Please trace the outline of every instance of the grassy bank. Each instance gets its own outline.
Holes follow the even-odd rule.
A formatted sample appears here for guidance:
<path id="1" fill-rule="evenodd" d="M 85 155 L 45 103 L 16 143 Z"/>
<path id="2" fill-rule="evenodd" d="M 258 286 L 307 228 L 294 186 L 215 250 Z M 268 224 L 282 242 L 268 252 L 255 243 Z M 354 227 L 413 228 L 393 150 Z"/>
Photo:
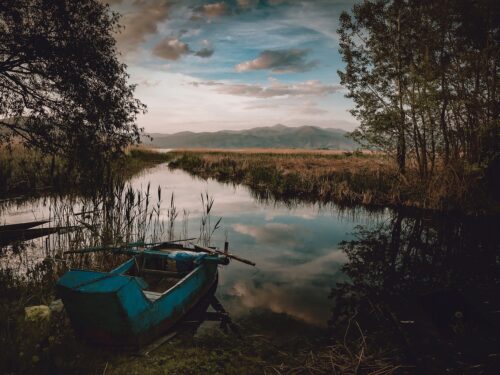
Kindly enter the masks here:
<path id="1" fill-rule="evenodd" d="M 171 154 L 158 152 L 153 149 L 145 147 L 131 147 L 126 153 L 124 158 L 118 161 L 115 169 L 119 168 L 126 177 L 130 177 L 138 173 L 147 168 L 149 168 L 161 163 L 168 162 L 171 158 Z"/>
<path id="2" fill-rule="evenodd" d="M 309 326 L 286 315 L 268 312 L 251 311 L 237 321 L 242 335 L 241 339 L 231 332 L 224 333 L 214 325 L 195 335 L 188 330 L 180 331 L 179 335 L 147 356 L 138 356 L 133 352 L 93 346 L 82 342 L 75 336 L 65 313 L 53 313 L 49 320 L 30 321 L 25 318 L 24 309 L 26 305 L 46 304 L 53 300 L 54 281 L 58 273 L 48 261 L 33 270 L 28 283 L 19 281 L 13 274 L 0 271 L 1 332 L 0 345 L 0 372 L 7 374 L 29 373 L 130 374 L 285 374 L 329 374 L 334 372 L 367 374 L 372 373 L 388 374 L 395 373 L 397 360 L 387 357 L 387 353 L 368 339 L 358 335 L 357 339 L 346 342 L 341 338 L 334 340 L 327 338 L 324 330 Z"/>
<path id="3" fill-rule="evenodd" d="M 0 197 L 9 197 L 21 195 L 35 195 L 42 192 L 66 192 L 74 190 L 85 190 L 90 180 L 97 180 L 100 176 L 91 175 L 96 171 L 82 171 L 72 167 L 63 158 L 45 156 L 36 151 L 27 149 L 19 145 L 14 145 L 9 149 L 4 147 L 0 147 Z M 142 147 L 136 147 L 128 149 L 123 158 L 115 162 L 111 167 L 115 174 L 128 178 L 146 168 L 168 160 L 168 155 L 156 152 L 150 149 Z"/>
<path id="4" fill-rule="evenodd" d="M 344 333 L 334 337 L 328 329 L 313 326 L 285 314 L 264 310 L 252 310 L 232 319 L 240 326 L 241 338 L 231 332 L 223 333 L 215 322 L 196 333 L 191 329 L 182 329 L 177 337 L 145 357 L 138 356 L 131 352 L 96 347 L 82 342 L 76 337 L 65 312 L 52 313 L 50 319 L 29 320 L 25 314 L 25 307 L 37 305 L 48 305 L 56 299 L 55 284 L 60 276 L 70 268 L 94 269 L 107 272 L 124 261 L 123 257 L 99 252 L 82 255 L 63 254 L 63 251 L 108 244 L 139 241 L 154 242 L 166 236 L 173 224 L 160 222 L 161 205 L 152 205 L 150 189 L 135 192 L 119 185 L 104 197 L 80 197 L 78 214 L 74 214 L 71 203 L 55 199 L 52 208 L 54 225 L 74 228 L 39 242 L 29 242 L 2 249 L 0 268 L 0 374 L 60 373 L 101 374 L 326 374 L 334 372 L 367 374 L 372 373 L 389 374 L 396 370 L 399 357 L 386 347 L 382 349 L 376 338 L 352 329 L 348 341 Z M 200 226 L 200 235 L 207 220 L 208 210 Z M 152 157 L 142 154 L 145 159 Z"/>
<path id="5" fill-rule="evenodd" d="M 423 182 L 419 177 L 416 168 L 410 168 L 405 176 L 401 176 L 392 160 L 384 155 L 372 153 L 316 152 L 296 150 L 287 150 L 282 153 L 263 150 L 230 151 L 216 150 L 180 150 L 173 153 L 174 160 L 169 164 L 173 168 L 179 168 L 204 178 L 211 177 L 223 182 L 241 183 L 249 187 L 260 196 L 288 201 L 296 199 L 315 202 L 333 202 L 343 205 L 361 204 L 371 206 L 409 207 L 435 210 L 488 211 L 498 209 L 498 202 L 494 201 L 492 193 L 487 190 L 482 180 L 482 172 L 464 165 L 442 168 L 432 177 Z"/>

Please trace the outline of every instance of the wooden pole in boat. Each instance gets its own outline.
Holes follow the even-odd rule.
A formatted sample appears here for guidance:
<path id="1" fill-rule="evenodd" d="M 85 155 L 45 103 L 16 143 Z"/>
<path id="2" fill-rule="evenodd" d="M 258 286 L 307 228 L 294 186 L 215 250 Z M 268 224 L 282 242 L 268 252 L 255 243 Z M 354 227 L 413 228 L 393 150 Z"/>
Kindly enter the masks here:
<path id="1" fill-rule="evenodd" d="M 166 242 L 149 243 L 145 243 L 141 241 L 140 242 L 126 243 L 112 247 L 107 246 L 97 247 L 92 247 L 75 250 L 70 251 L 66 251 L 62 254 L 73 254 L 86 253 L 104 251 L 112 251 L 124 249 L 128 249 L 134 247 L 157 246 L 172 244 L 179 243 L 177 242 L 188 241 L 196 238 L 190 238 L 188 239 L 175 240 Z"/>
<path id="2" fill-rule="evenodd" d="M 233 254 L 226 253 L 222 251 L 205 247 L 200 245 L 192 244 L 197 251 L 204 252 L 211 254 L 223 255 L 227 257 L 241 262 L 249 265 L 254 266 L 257 264 L 253 262 L 244 258 L 242 258 Z"/>

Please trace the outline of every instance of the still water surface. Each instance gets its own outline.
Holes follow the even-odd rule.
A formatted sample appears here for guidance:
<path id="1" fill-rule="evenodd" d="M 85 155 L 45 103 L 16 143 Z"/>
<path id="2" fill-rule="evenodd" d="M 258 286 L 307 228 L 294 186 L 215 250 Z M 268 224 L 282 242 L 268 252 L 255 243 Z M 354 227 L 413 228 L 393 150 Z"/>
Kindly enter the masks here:
<path id="1" fill-rule="evenodd" d="M 159 218 L 167 223 L 171 193 L 179 213 L 174 230 L 176 238 L 183 238 L 186 228 L 190 237 L 198 237 L 202 212 L 201 195 L 207 193 L 215 200 L 212 215 L 212 227 L 220 216 L 222 228 L 216 231 L 211 244 L 222 248 L 225 240 L 229 241 L 231 252 L 254 261 L 258 266 L 252 267 L 233 261 L 229 266 L 221 267 L 216 295 L 234 320 L 267 330 L 273 327 L 280 327 L 298 337 L 304 337 L 301 327 L 306 327 L 312 337 L 329 325 L 329 336 L 344 338 L 353 318 L 381 348 L 390 340 L 403 349 L 409 359 L 428 369 L 451 368 L 457 364 L 487 363 L 491 367 L 500 368 L 500 363 L 491 363 L 500 351 L 500 229 L 498 217 L 444 215 L 388 210 L 368 211 L 362 208 L 343 209 L 334 205 L 290 204 L 262 201 L 246 187 L 222 184 L 214 180 L 205 181 L 178 170 L 172 171 L 164 164 L 145 171 L 131 180 L 133 188 L 144 192 L 149 183 L 154 206 L 156 189 L 161 186 L 163 203 Z M 53 200 L 42 198 L 23 203 L 3 202 L 0 206 L 0 223 L 13 224 L 52 217 Z M 0 266 L 5 267 L 32 262 L 40 262 L 46 255 L 42 238 L 37 245 L 0 259 Z M 205 322 L 197 332 L 210 332 L 215 323 Z M 67 197 L 61 199 L 76 207 L 72 212 L 79 211 L 78 202 Z M 183 210 L 189 213 L 187 224 L 183 226 Z M 285 319 L 283 313 L 294 319 Z"/>
<path id="2" fill-rule="evenodd" d="M 148 170 L 130 181 L 134 189 L 143 190 L 150 184 L 153 193 L 159 185 L 162 189 L 163 202 L 161 216 L 166 222 L 170 193 L 174 194 L 176 208 L 181 212 L 176 225 L 176 238 L 182 237 L 180 221 L 183 209 L 189 212 L 188 226 L 190 236 L 198 236 L 202 207 L 200 194 L 208 192 L 215 202 L 212 214 L 213 224 L 220 216 L 222 228 L 213 233 L 212 245 L 222 247 L 227 236 L 231 252 L 252 260 L 258 265 L 254 268 L 234 261 L 228 266 L 221 269 L 217 296 L 234 319 L 253 310 L 266 310 L 276 313 L 286 313 L 297 319 L 313 325 L 325 326 L 331 314 L 331 301 L 327 298 L 337 281 L 347 279 L 340 269 L 347 259 L 345 253 L 339 249 L 339 242 L 351 239 L 355 226 L 382 222 L 390 217 L 388 211 L 370 213 L 362 209 L 341 210 L 332 205 L 324 206 L 301 204 L 291 207 L 281 203 L 258 201 L 246 187 L 222 184 L 212 180 L 205 181 L 191 176 L 184 171 L 172 171 L 164 164 Z M 1 222 L 10 224 L 42 219 L 50 217 L 50 205 L 48 199 L 39 199 L 32 202 L 4 207 Z"/>

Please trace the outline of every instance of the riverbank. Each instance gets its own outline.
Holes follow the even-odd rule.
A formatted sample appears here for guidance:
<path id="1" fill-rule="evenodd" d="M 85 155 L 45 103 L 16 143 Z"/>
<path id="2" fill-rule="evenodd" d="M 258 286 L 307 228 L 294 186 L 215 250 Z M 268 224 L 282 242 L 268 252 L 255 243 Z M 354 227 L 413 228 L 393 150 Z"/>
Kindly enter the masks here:
<path id="1" fill-rule="evenodd" d="M 172 152 L 171 168 L 178 168 L 203 178 L 214 178 L 221 182 L 244 184 L 249 187 L 261 197 L 286 201 L 301 200 L 312 202 L 334 202 L 340 205 L 364 205 L 370 207 L 403 207 L 441 211 L 455 211 L 479 213 L 498 212 L 499 204 L 485 185 L 483 173 L 479 169 L 465 166 L 442 167 L 431 177 L 424 181 L 419 178 L 417 169 L 410 167 L 404 177 L 398 173 L 395 163 L 388 157 L 379 153 L 307 151 L 299 150 L 285 150 L 284 152 L 259 150 L 178 150 Z"/>
<path id="2" fill-rule="evenodd" d="M 0 270 L 0 318 L 0 370 L 4 373 L 37 373 L 176 374 L 272 374 L 305 373 L 329 374 L 335 371 L 342 373 L 371 373 L 379 370 L 381 375 L 393 373 L 399 368 L 394 363 L 398 362 L 386 348 L 382 349 L 360 334 L 346 342 L 340 338 L 335 340 L 328 336 L 325 329 L 308 325 L 286 314 L 255 310 L 248 313 L 237 321 L 241 337 L 230 331 L 225 333 L 215 325 L 207 327 L 198 333 L 189 327 L 193 322 L 177 329 L 178 335 L 147 355 L 137 355 L 138 352 L 98 347 L 80 341 L 75 335 L 65 312 L 53 312 L 49 318 L 26 319 L 24 309 L 26 305 L 49 304 L 54 300 L 54 284 L 61 270 L 56 269 L 53 262 L 47 261 L 33 269 L 27 280 L 21 280 L 11 272 Z"/>
<path id="3" fill-rule="evenodd" d="M 152 186 L 140 194 L 118 188 L 110 197 L 78 197 L 79 210 L 71 211 L 74 200 L 43 203 L 48 209 L 37 211 L 37 204 L 10 211 L 11 217 L 19 221 L 18 213 L 29 212 L 37 219 L 54 216 L 54 226 L 79 226 L 74 232 L 62 232 L 36 245 L 28 243 L 13 247 L 3 253 L 2 266 L 6 273 L 0 278 L 0 341 L 0 367 L 3 373 L 144 373 L 218 373 L 332 373 L 332 366 L 340 373 L 370 373 L 387 366 L 379 373 L 389 373 L 398 365 L 418 365 L 416 359 L 430 355 L 422 370 L 438 368 L 431 358 L 446 359 L 443 369 L 455 364 L 475 365 L 489 361 L 473 356 L 478 348 L 487 348 L 481 354 L 497 353 L 493 347 L 477 341 L 499 336 L 488 323 L 478 331 L 468 323 L 487 321 L 481 317 L 499 309 L 490 302 L 483 315 L 464 308 L 461 296 L 497 285 L 497 267 L 490 266 L 498 251 L 494 219 L 468 217 L 464 222 L 456 215 L 406 217 L 390 210 L 363 215 L 364 209 L 344 210 L 334 206 L 319 211 L 317 206 L 302 204 L 290 210 L 282 206 L 257 202 L 249 190 L 191 177 L 183 171 L 170 171 L 165 163 L 138 174 L 131 182 L 134 191 L 141 187 Z M 172 211 L 172 206 L 157 206 L 155 186 L 163 187 L 163 203 L 170 203 L 169 192 L 175 192 L 175 206 L 195 213 L 200 208 L 195 196 L 206 190 L 215 195 L 216 216 L 221 215 L 226 233 L 212 242 L 219 245 L 227 235 L 234 251 L 257 262 L 258 269 L 239 268 L 235 263 L 223 270 L 217 296 L 234 321 L 241 327 L 242 339 L 233 334 L 220 332 L 215 322 L 204 322 L 198 332 L 182 334 L 144 358 L 123 351 L 98 348 L 82 343 L 74 335 L 65 314 L 54 314 L 50 323 L 33 324 L 25 319 L 24 307 L 49 303 L 55 299 L 54 282 L 69 267 L 102 269 L 101 260 L 110 268 L 114 257 L 75 256 L 63 255 L 62 251 L 120 241 L 133 242 L 144 233 L 155 233 L 155 226 L 141 227 L 149 223 L 162 225 L 165 231 L 158 229 L 161 238 L 167 238 L 169 224 L 164 214 Z M 441 335 L 450 342 L 441 348 L 429 347 L 424 339 Z M 185 238 L 184 221 L 179 218 L 175 232 L 179 238 Z M 198 231 L 198 216 L 192 214 L 189 235 Z M 443 307 L 439 303 L 443 297 L 455 296 L 459 296 Z M 466 316 L 463 327 L 456 317 L 458 311 Z M 412 367 L 404 367 L 393 373 L 412 373 Z M 429 334 L 430 327 L 438 327 L 440 331 Z M 103 203 L 107 214 L 101 214 L 99 208 Z M 417 329 L 407 321 L 419 322 Z M 470 306 L 484 306 L 474 300 Z M 435 291 L 437 298 L 428 296 Z"/>
<path id="4" fill-rule="evenodd" d="M 34 150 L 30 150 L 18 145 L 14 145 L 9 149 L 4 147 L 0 148 L 0 198 L 6 198 L 20 196 L 32 196 L 44 193 L 78 191 L 85 190 L 91 180 L 102 178 L 104 176 L 92 176 L 92 171 L 83 171 L 70 167 L 66 161 L 59 157 L 53 157 L 45 156 Z M 144 147 L 133 147 L 128 149 L 123 157 L 115 161 L 111 168 L 120 177 L 129 178 L 144 169 L 169 160 L 169 156 Z"/>
<path id="5" fill-rule="evenodd" d="M 154 225 L 147 228 L 141 228 L 142 224 L 153 223 L 161 234 L 162 224 L 155 219 L 163 209 L 156 205 L 155 194 L 146 192 L 134 196 L 119 189 L 107 197 L 80 197 L 78 212 L 72 213 L 72 201 L 55 204 L 49 211 L 54 215 L 54 226 L 61 225 L 78 228 L 71 232 L 64 232 L 38 243 L 24 243 L 4 250 L 0 272 L 0 373 L 28 373 L 185 374 L 244 374 L 331 373 L 334 367 L 338 373 L 348 372 L 369 373 L 379 369 L 383 373 L 390 373 L 401 361 L 393 352 L 381 347 L 377 340 L 363 331 L 364 338 L 353 325 L 350 332 L 356 336 L 346 342 L 343 333 L 334 337 L 326 325 L 327 316 L 321 320 L 321 328 L 295 314 L 292 304 L 285 304 L 285 310 L 268 308 L 266 304 L 244 307 L 247 311 L 233 315 L 230 302 L 225 307 L 236 324 L 240 325 L 241 339 L 231 332 L 223 333 L 216 322 L 205 322 L 198 332 L 186 330 L 146 357 L 139 357 L 128 351 L 97 347 L 81 342 L 75 335 L 65 312 L 53 313 L 50 320 L 29 321 L 25 316 L 25 308 L 34 305 L 49 305 L 57 298 L 54 286 L 59 277 L 69 268 L 111 269 L 123 260 L 105 254 L 63 255 L 64 251 L 120 241 L 133 242 L 138 238 L 122 238 L 126 232 L 141 238 L 141 233 L 155 233 Z M 301 306 L 324 300 L 329 306 L 328 293 L 331 280 L 329 276 L 325 290 L 316 290 L 317 298 L 304 300 L 299 296 Z M 194 200 L 202 190 L 186 173 L 178 172 L 188 178 L 176 186 L 190 186 L 189 200 Z M 251 257 L 259 262 L 260 278 L 265 281 L 268 267 L 274 268 L 271 261 L 259 259 L 263 251 Z M 264 284 L 263 289 L 270 287 L 276 291 L 272 299 L 280 300 L 280 292 L 273 285 L 283 285 L 287 277 Z M 140 185 L 145 186 L 152 182 L 152 193 L 156 185 L 165 186 L 163 180 L 152 179 L 149 175 Z M 232 232 L 231 240 L 237 250 L 249 245 L 236 240 L 236 233 Z M 157 176 L 164 177 L 169 168 L 164 165 L 157 168 Z M 172 188 L 174 172 L 168 181 L 178 200 L 181 196 L 179 189 Z M 141 155 L 141 158 L 156 162 L 156 155 Z M 247 280 L 244 272 L 238 271 L 238 280 Z M 228 268 L 223 276 L 226 284 L 230 277 Z M 189 233 L 196 233 L 199 224 L 195 223 Z M 327 240 L 328 254 L 331 244 L 339 241 Z M 252 300 L 252 295 L 242 295 L 241 299 Z M 334 276 L 330 264 L 326 273 Z M 107 208 L 105 214 L 98 209 L 103 205 Z M 328 312 L 331 307 L 315 307 Z M 274 244 L 275 251 L 280 245 L 278 239 Z M 178 222 L 179 237 L 183 230 Z M 228 221 L 226 225 L 231 234 L 231 226 Z M 230 217 L 229 213 L 221 213 L 225 218 Z M 289 242 L 282 245 L 289 250 Z M 46 217 L 37 212 L 36 217 Z M 234 294 L 231 300 L 240 298 Z"/>

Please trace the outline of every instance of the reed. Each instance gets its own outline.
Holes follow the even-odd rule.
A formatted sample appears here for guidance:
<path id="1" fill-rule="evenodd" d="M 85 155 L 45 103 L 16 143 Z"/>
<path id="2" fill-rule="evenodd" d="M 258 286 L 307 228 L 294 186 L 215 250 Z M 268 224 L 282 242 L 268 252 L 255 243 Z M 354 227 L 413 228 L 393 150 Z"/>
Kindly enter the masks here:
<path id="1" fill-rule="evenodd" d="M 147 168 L 170 161 L 171 157 L 170 153 L 164 153 L 158 152 L 153 149 L 143 146 L 134 146 L 126 150 L 124 157 L 116 161 L 115 171 L 119 169 L 124 176 L 128 178 L 133 176 Z"/>
<path id="2" fill-rule="evenodd" d="M 200 221 L 200 229 L 198 241 L 201 245 L 206 247 L 210 246 L 213 234 L 221 227 L 220 225 L 222 220 L 221 216 L 212 227 L 212 211 L 214 203 L 214 198 L 207 193 L 209 192 L 205 192 L 205 194 L 201 193 L 201 204 L 203 209 Z"/>
<path id="3" fill-rule="evenodd" d="M 168 164 L 172 168 L 178 168 L 203 178 L 214 178 L 221 182 L 243 184 L 249 187 L 259 198 L 286 201 L 332 202 L 348 206 L 361 204 L 370 207 L 408 207 L 432 210 L 455 210 L 469 212 L 491 212 L 499 209 L 498 193 L 488 190 L 481 175 L 481 171 L 463 164 L 459 165 L 438 166 L 435 174 L 423 182 L 418 172 L 418 167 L 410 162 L 406 175 L 399 174 L 395 163 L 387 156 L 376 153 L 319 153 L 298 151 L 294 153 L 289 151 L 284 153 L 261 151 L 253 153 L 248 150 L 244 152 L 214 150 L 200 151 L 183 150 L 172 153 L 173 160 Z"/>
<path id="4" fill-rule="evenodd" d="M 24 193 L 28 191 L 35 193 L 53 187 L 57 187 L 61 186 L 63 181 L 62 172 L 64 168 L 63 162 L 60 158 L 54 157 L 45 157 L 36 151 L 27 149 L 19 144 L 14 144 L 9 147 L 0 146 L 0 183 L 0 195 L 15 194 Z"/>
<path id="5" fill-rule="evenodd" d="M 41 325 L 34 325 L 24 319 L 24 307 L 42 304 L 47 305 L 55 299 L 55 284 L 60 276 L 70 268 L 87 268 L 104 271 L 108 271 L 123 262 L 128 256 L 111 254 L 105 251 L 82 254 L 64 254 L 65 251 L 100 246 L 118 247 L 131 242 L 155 242 L 189 237 L 188 229 L 189 211 L 182 211 L 182 226 L 177 233 L 176 224 L 180 211 L 176 205 L 174 193 L 170 194 L 169 205 L 163 208 L 163 193 L 160 186 L 155 190 L 149 185 L 142 189 L 136 189 L 121 181 L 114 181 L 111 185 L 90 196 L 48 197 L 50 226 L 65 229 L 45 238 L 1 249 L 3 258 L 0 263 L 0 368 L 9 373 L 19 373 L 48 372 L 54 365 L 53 356 L 71 357 L 71 346 L 77 353 L 82 351 L 81 345 L 76 343 L 68 322 L 61 316 Z M 205 193 L 202 197 L 202 216 L 200 220 L 200 242 L 209 247 L 212 235 L 220 226 L 221 218 L 213 222 L 214 198 Z M 80 363 L 76 368 L 86 368 L 94 363 L 92 357 L 87 357 L 88 363 Z M 62 360 L 72 370 L 73 360 Z M 90 373 L 96 369 L 91 367 Z"/>
<path id="6" fill-rule="evenodd" d="M 88 171 L 74 168 L 69 161 L 57 156 L 44 155 L 34 150 L 28 149 L 20 144 L 14 144 L 9 147 L 0 146 L 0 197 L 10 197 L 18 195 L 34 196 L 43 193 L 53 193 L 86 192 L 98 185 L 107 184 L 109 177 L 127 179 L 147 168 L 167 161 L 171 158 L 169 154 L 162 153 L 143 147 L 128 148 L 122 158 L 117 159 L 102 171 L 92 170 Z M 83 159 L 87 155 L 81 155 Z"/>
<path id="7" fill-rule="evenodd" d="M 171 194 L 170 206 L 167 212 L 168 222 L 168 240 L 171 241 L 175 239 L 174 230 L 175 226 L 175 222 L 179 213 L 175 205 L 174 200 L 174 193 Z M 187 235 L 186 237 L 183 238 L 187 238 Z"/>

